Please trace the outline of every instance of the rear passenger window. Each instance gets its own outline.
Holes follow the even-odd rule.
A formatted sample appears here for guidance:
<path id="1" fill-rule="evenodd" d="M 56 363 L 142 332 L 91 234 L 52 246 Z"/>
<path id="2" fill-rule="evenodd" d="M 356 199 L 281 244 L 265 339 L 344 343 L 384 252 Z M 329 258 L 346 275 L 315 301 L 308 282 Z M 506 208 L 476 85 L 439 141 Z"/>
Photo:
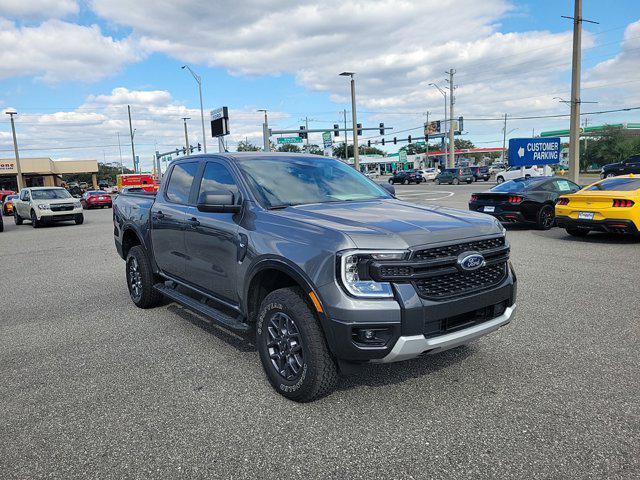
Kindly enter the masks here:
<path id="1" fill-rule="evenodd" d="M 238 188 L 234 179 L 229 170 L 223 164 L 212 162 L 208 162 L 206 165 L 201 182 L 199 193 L 198 195 L 207 192 L 226 190 L 230 191 L 234 194 L 234 198 L 238 199 Z"/>
<path id="2" fill-rule="evenodd" d="M 194 177 L 196 175 L 198 168 L 198 162 L 189 162 L 176 165 L 173 169 L 170 177 L 166 192 L 167 200 L 174 203 L 183 204 L 187 204 L 189 199 L 190 192 Z"/>

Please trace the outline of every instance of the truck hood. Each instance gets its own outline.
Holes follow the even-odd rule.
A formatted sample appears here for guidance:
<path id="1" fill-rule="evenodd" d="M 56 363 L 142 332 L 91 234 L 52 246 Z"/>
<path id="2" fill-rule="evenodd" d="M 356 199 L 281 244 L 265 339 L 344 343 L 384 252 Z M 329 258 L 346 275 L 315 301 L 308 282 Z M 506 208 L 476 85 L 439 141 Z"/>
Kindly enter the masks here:
<path id="1" fill-rule="evenodd" d="M 388 200 L 358 201 L 297 206 L 286 208 L 286 215 L 293 219 L 325 228 L 336 230 L 349 236 L 358 248 L 405 248 L 439 242 L 456 241 L 462 239 L 502 233 L 502 226 L 492 217 L 479 213 L 458 210 L 437 206 L 423 206 L 392 199 Z"/>

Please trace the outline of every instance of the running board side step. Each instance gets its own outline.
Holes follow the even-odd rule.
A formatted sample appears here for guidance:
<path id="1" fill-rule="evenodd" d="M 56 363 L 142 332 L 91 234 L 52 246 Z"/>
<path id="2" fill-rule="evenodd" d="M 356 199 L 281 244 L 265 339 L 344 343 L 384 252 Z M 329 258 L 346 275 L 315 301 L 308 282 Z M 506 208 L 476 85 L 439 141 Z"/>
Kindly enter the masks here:
<path id="1" fill-rule="evenodd" d="M 188 308 L 202 315 L 213 322 L 224 327 L 237 331 L 245 332 L 249 330 L 250 326 L 246 323 L 240 321 L 214 308 L 187 295 L 180 292 L 173 288 L 162 283 L 159 283 L 153 286 L 158 291 L 167 297 L 183 306 Z"/>

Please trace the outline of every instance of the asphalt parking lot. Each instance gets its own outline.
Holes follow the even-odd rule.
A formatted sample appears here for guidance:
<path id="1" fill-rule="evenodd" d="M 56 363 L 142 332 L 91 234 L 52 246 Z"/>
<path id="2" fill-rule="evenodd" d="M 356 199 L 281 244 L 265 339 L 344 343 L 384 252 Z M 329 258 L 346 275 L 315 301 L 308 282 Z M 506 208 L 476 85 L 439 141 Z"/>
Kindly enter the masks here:
<path id="1" fill-rule="evenodd" d="M 508 326 L 465 348 L 402 363 L 366 367 L 360 375 L 342 379 L 339 390 L 314 404 L 294 404 L 275 393 L 268 384 L 251 340 L 208 325 L 174 303 L 151 310 L 139 310 L 130 302 L 124 280 L 124 264 L 114 250 L 110 209 L 85 212 L 86 223 L 34 229 L 27 223 L 18 228 L 5 216 L 5 232 L 0 234 L 0 275 L 4 297 L 0 303 L 0 478 L 344 478 L 638 478 L 640 471 L 640 330 L 638 241 L 598 233 L 576 240 L 557 228 L 546 232 L 514 227 L 507 232 L 519 281 L 517 318 Z M 411 201 L 465 208 L 470 193 L 488 188 L 488 184 L 440 186 L 429 184 L 397 187 L 398 197 Z"/>

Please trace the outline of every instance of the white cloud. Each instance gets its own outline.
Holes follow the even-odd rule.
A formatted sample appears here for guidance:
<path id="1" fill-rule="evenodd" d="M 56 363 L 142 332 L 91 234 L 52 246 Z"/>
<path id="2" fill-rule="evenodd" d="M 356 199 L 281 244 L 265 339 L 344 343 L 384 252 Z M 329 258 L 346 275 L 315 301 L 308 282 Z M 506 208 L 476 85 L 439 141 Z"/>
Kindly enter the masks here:
<path id="1" fill-rule="evenodd" d="M 50 113 L 38 113 L 20 112 L 16 118 L 18 140 L 23 156 L 49 155 L 55 158 L 94 158 L 99 161 L 118 162 L 120 158 L 116 132 L 120 133 L 122 155 L 125 165 L 131 165 L 131 160 L 127 106 L 131 106 L 133 128 L 135 128 L 135 140 L 136 152 L 140 157 L 143 168 L 151 169 L 153 154 L 156 150 L 167 151 L 184 146 L 183 117 L 190 117 L 188 124 L 190 144 L 202 143 L 200 109 L 191 109 L 173 99 L 169 92 L 162 90 L 131 90 L 118 86 L 109 93 L 89 96 L 83 104 L 73 110 Z M 262 143 L 262 113 L 248 108 L 230 110 L 232 134 L 224 139 L 232 151 L 238 141 L 246 138 L 257 145 Z M 11 156 L 13 144 L 8 124 L 3 122 L 8 131 L 0 131 L 0 157 Z M 289 118 L 289 114 L 274 111 L 268 113 L 273 121 Z M 217 140 L 207 136 L 209 152 L 217 151 Z"/>
<path id="2" fill-rule="evenodd" d="M 17 17 L 34 18 L 61 18 L 70 15 L 78 14 L 79 10 L 79 6 L 77 0 L 0 0 L 0 17 L 19 18 Z"/>
<path id="3" fill-rule="evenodd" d="M 18 26 L 14 23 L 0 18 L 0 66 L 0 79 L 21 76 L 34 76 L 48 82 L 68 80 L 94 81 L 118 72 L 125 64 L 140 60 L 143 55 L 133 40 L 129 38 L 118 40 L 102 34 L 100 27 L 96 25 L 84 26 L 58 20 L 48 20 L 36 26 Z"/>

